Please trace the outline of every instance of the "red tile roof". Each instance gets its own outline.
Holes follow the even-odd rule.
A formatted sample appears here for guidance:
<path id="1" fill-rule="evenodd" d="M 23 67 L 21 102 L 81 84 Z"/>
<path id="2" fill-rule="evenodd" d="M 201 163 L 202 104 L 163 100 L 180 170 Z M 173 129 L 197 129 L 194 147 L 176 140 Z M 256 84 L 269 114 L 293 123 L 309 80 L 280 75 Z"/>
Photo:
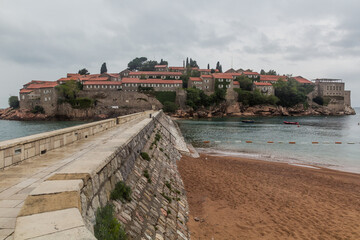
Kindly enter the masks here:
<path id="1" fill-rule="evenodd" d="M 225 73 L 215 73 L 213 74 L 214 78 L 220 78 L 229 79 L 233 79 L 233 76 L 231 74 Z"/>
<path id="2" fill-rule="evenodd" d="M 136 72 L 130 72 L 129 75 L 130 76 L 148 75 L 159 75 L 172 76 L 170 75 L 175 76 L 180 76 L 183 74 L 179 72 L 169 72 L 153 71 L 138 71 Z"/>
<path id="3" fill-rule="evenodd" d="M 76 77 L 80 77 L 81 75 L 77 73 L 67 73 L 67 78 Z"/>
<path id="4" fill-rule="evenodd" d="M 32 81 L 25 84 L 24 86 L 31 84 L 39 84 L 49 82 L 49 81 L 34 80 L 32 80 Z"/>
<path id="5" fill-rule="evenodd" d="M 212 69 L 198 69 L 198 71 L 203 72 L 209 72 L 210 74 L 211 70 Z"/>
<path id="6" fill-rule="evenodd" d="M 245 75 L 261 75 L 257 72 L 243 71 L 245 72 L 241 72 Z"/>
<path id="7" fill-rule="evenodd" d="M 241 84 L 237 81 L 235 81 L 234 80 L 233 85 L 239 85 Z"/>
<path id="8" fill-rule="evenodd" d="M 238 73 L 234 72 L 235 73 L 223 73 L 225 74 L 233 76 L 242 76 L 242 73 Z"/>
<path id="9" fill-rule="evenodd" d="M 147 79 L 129 78 L 123 78 L 121 82 L 124 83 L 148 83 L 165 84 L 182 84 L 182 80 L 172 80 L 154 79 Z"/>
<path id="10" fill-rule="evenodd" d="M 199 77 L 190 77 L 189 80 L 192 81 L 201 81 L 203 80 Z"/>
<path id="11" fill-rule="evenodd" d="M 85 85 L 119 85 L 123 84 L 119 81 L 98 81 L 88 80 L 90 81 L 86 81 L 82 84 Z"/>
<path id="12" fill-rule="evenodd" d="M 286 81 L 286 76 L 270 75 L 260 75 L 260 81 L 278 81 L 280 79 Z"/>
<path id="13" fill-rule="evenodd" d="M 166 65 L 155 65 L 155 68 L 166 68 L 168 66 Z"/>
<path id="14" fill-rule="evenodd" d="M 110 79 L 107 77 L 91 77 L 93 78 L 83 79 L 81 80 L 83 81 L 107 81 Z"/>
<path id="15" fill-rule="evenodd" d="M 169 69 L 174 70 L 185 70 L 185 68 L 183 67 L 169 67 Z"/>
<path id="16" fill-rule="evenodd" d="M 25 88 L 27 89 L 36 89 L 49 88 L 53 88 L 59 84 L 56 82 L 47 81 L 46 83 L 36 84 L 30 84 L 30 85 Z"/>
<path id="17" fill-rule="evenodd" d="M 28 93 L 30 93 L 34 90 L 26 89 L 20 89 L 20 93 L 25 93 L 23 94 Z"/>
<path id="18" fill-rule="evenodd" d="M 254 85 L 259 86 L 272 86 L 272 84 L 268 82 L 254 82 Z"/>
<path id="19" fill-rule="evenodd" d="M 298 77 L 292 77 L 298 82 L 304 84 L 312 84 L 314 83 L 300 76 L 296 76 Z"/>

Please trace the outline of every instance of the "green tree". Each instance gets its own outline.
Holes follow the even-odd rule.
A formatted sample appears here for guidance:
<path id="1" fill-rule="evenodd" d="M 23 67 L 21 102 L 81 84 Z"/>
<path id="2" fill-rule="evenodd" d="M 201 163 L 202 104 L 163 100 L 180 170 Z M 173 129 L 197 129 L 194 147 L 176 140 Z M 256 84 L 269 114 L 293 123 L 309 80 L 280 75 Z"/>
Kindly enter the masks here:
<path id="1" fill-rule="evenodd" d="M 208 63 L 207 68 L 208 69 L 210 69 L 210 65 Z"/>
<path id="2" fill-rule="evenodd" d="M 67 81 L 63 84 L 59 85 L 55 87 L 59 92 L 60 96 L 60 99 L 65 100 L 72 100 L 76 98 L 78 93 L 81 89 L 81 85 L 80 83 L 73 80 L 71 81 Z"/>
<path id="3" fill-rule="evenodd" d="M 189 60 L 187 56 L 186 61 L 186 68 L 189 67 Z"/>
<path id="4" fill-rule="evenodd" d="M 104 62 L 101 67 L 100 74 L 106 73 L 107 71 L 106 63 Z"/>
<path id="5" fill-rule="evenodd" d="M 128 69 L 131 71 L 136 70 L 140 70 L 140 69 L 145 61 L 147 61 L 147 58 L 145 57 L 136 57 L 136 58 L 129 62 L 128 65 Z"/>
<path id="6" fill-rule="evenodd" d="M 280 99 L 279 104 L 282 106 L 289 107 L 302 103 L 304 104 L 307 103 L 307 94 L 308 94 L 313 91 L 314 87 L 313 85 L 308 85 L 310 86 L 300 84 L 296 80 L 291 78 L 290 80 L 286 82 L 282 80 L 280 80 L 274 84 L 275 90 L 275 95 Z"/>
<path id="7" fill-rule="evenodd" d="M 8 103 L 11 108 L 15 109 L 19 108 L 19 100 L 17 96 L 10 96 L 8 100 Z"/>
<path id="8" fill-rule="evenodd" d="M 236 79 L 240 84 L 240 88 L 244 90 L 251 91 L 252 89 L 252 87 L 253 81 L 246 76 L 244 75 L 236 77 Z"/>
<path id="9" fill-rule="evenodd" d="M 261 69 L 260 74 L 261 75 L 266 75 L 266 73 L 264 69 Z"/>
<path id="10" fill-rule="evenodd" d="M 174 113 L 178 108 L 176 104 L 174 102 L 166 101 L 163 106 L 163 107 L 164 112 L 169 112 Z"/>
<path id="11" fill-rule="evenodd" d="M 161 60 L 159 64 L 160 65 L 168 65 L 168 62 L 162 59 Z"/>
<path id="12" fill-rule="evenodd" d="M 89 75 L 90 74 L 86 68 L 82 68 L 84 69 L 81 69 L 77 72 L 81 75 Z"/>
<path id="13" fill-rule="evenodd" d="M 140 68 L 141 71 L 155 71 L 155 65 L 158 65 L 158 62 L 154 60 L 150 60 L 143 62 L 141 67 Z"/>

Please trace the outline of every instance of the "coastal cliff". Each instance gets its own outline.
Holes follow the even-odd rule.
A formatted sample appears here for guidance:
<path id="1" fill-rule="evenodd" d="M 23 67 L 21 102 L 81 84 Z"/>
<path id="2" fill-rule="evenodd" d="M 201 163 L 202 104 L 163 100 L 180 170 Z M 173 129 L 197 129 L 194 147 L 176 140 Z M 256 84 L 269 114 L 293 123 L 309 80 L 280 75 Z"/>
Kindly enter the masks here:
<path id="1" fill-rule="evenodd" d="M 354 115 L 356 114 L 354 109 L 350 107 L 345 107 L 344 111 L 336 111 L 326 106 L 322 106 L 314 104 L 306 108 L 301 104 L 297 105 L 293 107 L 284 107 L 280 106 L 268 105 L 245 106 L 241 103 L 236 102 L 231 104 L 227 103 L 221 104 L 215 107 L 205 108 L 200 108 L 195 111 L 192 109 L 181 110 L 177 110 L 173 116 L 179 118 L 207 118 L 214 117 L 235 116 L 239 117 L 262 116 L 318 116 L 341 115 Z"/>

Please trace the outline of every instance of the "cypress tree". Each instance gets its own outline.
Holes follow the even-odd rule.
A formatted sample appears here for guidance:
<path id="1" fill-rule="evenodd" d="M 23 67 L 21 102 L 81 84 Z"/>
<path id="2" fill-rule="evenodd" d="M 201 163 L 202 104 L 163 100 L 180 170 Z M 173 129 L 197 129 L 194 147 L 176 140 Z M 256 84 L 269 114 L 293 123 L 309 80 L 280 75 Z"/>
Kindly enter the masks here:
<path id="1" fill-rule="evenodd" d="M 101 67 L 100 74 L 107 73 L 107 70 L 106 63 L 104 62 Z"/>
<path id="2" fill-rule="evenodd" d="M 210 65 L 208 63 L 207 68 L 208 69 L 210 69 Z"/>

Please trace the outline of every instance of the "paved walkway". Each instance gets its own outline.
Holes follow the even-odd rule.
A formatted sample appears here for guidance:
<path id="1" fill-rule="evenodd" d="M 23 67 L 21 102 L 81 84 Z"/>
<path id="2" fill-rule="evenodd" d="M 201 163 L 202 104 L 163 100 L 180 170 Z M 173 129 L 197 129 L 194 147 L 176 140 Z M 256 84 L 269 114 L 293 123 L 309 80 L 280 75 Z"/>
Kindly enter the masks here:
<path id="1" fill-rule="evenodd" d="M 136 122 L 145 118 L 146 117 L 140 117 L 118 126 L 107 131 L 85 139 L 80 140 L 74 143 L 59 149 L 56 149 L 45 154 L 25 161 L 16 166 L 12 166 L 4 170 L 0 170 L 0 240 L 9 240 L 13 239 L 13 234 L 15 226 L 16 218 L 25 200 L 31 191 L 32 191 L 40 184 L 52 174 L 83 155 L 99 144 L 105 144 L 108 139 L 116 137 L 122 134 L 123 131 L 131 127 Z"/>

